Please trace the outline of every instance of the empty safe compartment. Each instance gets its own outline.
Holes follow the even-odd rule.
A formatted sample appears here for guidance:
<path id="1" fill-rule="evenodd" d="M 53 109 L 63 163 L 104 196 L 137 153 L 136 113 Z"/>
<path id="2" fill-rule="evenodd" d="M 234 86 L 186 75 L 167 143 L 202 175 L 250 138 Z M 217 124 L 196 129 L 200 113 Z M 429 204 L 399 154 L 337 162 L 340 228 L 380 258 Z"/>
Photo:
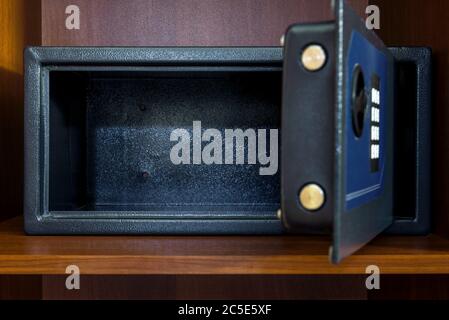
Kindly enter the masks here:
<path id="1" fill-rule="evenodd" d="M 261 142 L 261 134 L 265 133 L 265 146 L 268 156 L 271 147 L 270 132 L 280 128 L 282 77 L 282 52 L 280 48 L 200 49 L 175 48 L 171 49 L 119 48 L 114 49 L 70 48 L 30 48 L 26 53 L 29 68 L 36 67 L 39 71 L 28 73 L 27 90 L 29 95 L 38 94 L 39 100 L 28 97 L 29 111 L 38 113 L 38 122 L 29 121 L 32 116 L 28 115 L 26 125 L 28 133 L 27 146 L 26 185 L 38 189 L 39 199 L 27 198 L 25 211 L 36 217 L 27 219 L 26 225 L 28 233 L 86 233 L 97 232 L 132 233 L 280 233 L 283 227 L 276 215 L 280 205 L 280 169 L 277 149 L 273 174 L 261 175 L 260 170 L 268 165 L 250 162 L 249 151 L 259 157 L 254 149 L 249 150 L 250 137 L 244 139 L 244 163 L 237 162 L 242 153 L 237 146 L 237 137 L 231 140 L 234 145 L 231 165 L 225 149 L 228 131 L 254 132 L 253 145 Z M 212 130 L 221 136 L 222 163 L 207 164 L 202 156 L 203 150 L 212 140 L 201 140 L 205 132 Z M 188 133 L 188 163 L 179 164 L 170 157 L 181 140 L 177 132 Z"/>
<path id="2" fill-rule="evenodd" d="M 226 129 L 279 129 L 281 102 L 281 69 L 239 68 L 222 67 L 214 69 L 187 68 L 125 71 L 96 71 L 95 67 L 89 71 L 67 70 L 49 71 L 50 96 L 49 151 L 49 211 L 63 215 L 67 212 L 83 212 L 91 218 L 105 211 L 124 212 L 135 212 L 134 216 L 148 217 L 154 214 L 159 217 L 171 217 L 180 213 L 197 216 L 206 215 L 233 217 L 244 216 L 258 218 L 273 215 L 279 207 L 280 200 L 279 175 L 259 176 L 259 167 L 254 165 L 194 165 L 193 127 L 202 127 L 202 133 L 209 128 L 219 130 L 224 140 Z M 177 142 L 171 140 L 171 134 L 178 129 L 184 129 L 189 135 L 188 163 L 176 164 L 171 161 L 171 153 Z M 202 141 L 203 149 L 208 141 Z M 223 163 L 225 153 L 222 149 Z"/>

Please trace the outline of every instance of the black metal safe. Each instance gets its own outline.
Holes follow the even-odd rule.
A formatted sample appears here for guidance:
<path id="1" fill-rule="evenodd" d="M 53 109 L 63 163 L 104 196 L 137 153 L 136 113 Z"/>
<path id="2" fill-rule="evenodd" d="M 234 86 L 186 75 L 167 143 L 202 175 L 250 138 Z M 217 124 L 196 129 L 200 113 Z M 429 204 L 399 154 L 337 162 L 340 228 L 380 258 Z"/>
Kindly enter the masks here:
<path id="1" fill-rule="evenodd" d="M 176 166 L 170 160 L 170 133 L 176 128 L 191 129 L 194 121 L 201 120 L 202 128 L 250 128 L 267 129 L 280 128 L 283 53 L 281 48 L 28 48 L 26 52 L 26 105 L 25 128 L 26 132 L 25 205 L 26 229 L 31 234 L 66 234 L 117 233 L 121 234 L 156 233 L 276 234 L 284 231 L 276 212 L 280 209 L 280 167 L 275 175 L 261 177 L 258 165 Z M 415 106 L 398 130 L 407 133 L 407 143 L 398 142 L 398 152 L 405 158 L 414 160 L 399 177 L 421 182 L 428 176 L 428 154 L 416 148 L 427 148 L 430 112 L 428 98 L 415 89 L 418 81 L 422 88 L 427 75 L 422 63 L 429 59 L 429 51 L 392 48 L 397 57 L 399 72 L 404 75 L 398 84 L 406 95 L 407 108 Z M 428 231 L 429 223 L 424 215 L 429 201 L 423 193 L 416 195 L 416 188 L 409 188 L 404 196 L 402 187 L 397 199 L 401 205 L 393 231 L 400 233 L 420 233 Z"/>
<path id="2" fill-rule="evenodd" d="M 25 229 L 30 234 L 280 234 L 288 231 L 307 233 L 334 233 L 333 262 L 339 262 L 389 226 L 389 232 L 397 234 L 426 234 L 430 228 L 430 147 L 431 106 L 430 97 L 431 49 L 426 48 L 385 48 L 377 37 L 343 1 L 336 1 L 336 22 L 293 26 L 287 31 L 285 48 L 72 48 L 31 47 L 25 50 L 25 194 L 24 201 Z M 362 168 L 368 178 L 388 176 L 376 189 L 356 189 L 358 198 L 374 190 L 376 201 L 360 203 L 354 208 L 343 208 L 342 201 L 349 201 L 347 190 L 342 190 L 351 180 L 342 176 L 359 165 L 359 159 L 372 161 Z M 377 130 L 389 133 L 385 143 L 388 160 L 380 160 L 374 149 L 383 143 Z M 361 146 L 366 146 L 366 152 L 349 165 L 342 162 Z M 363 123 L 369 124 L 370 135 L 363 137 Z M 369 78 L 362 76 L 363 69 L 370 70 Z M 372 113 L 380 108 L 382 119 Z M 318 183 L 303 179 L 316 176 Z M 315 195 L 322 201 L 314 208 Z M 291 227 L 291 222 L 308 222 Z M 330 181 L 323 189 L 319 182 Z M 343 143 L 344 134 L 352 139 Z M 302 191 L 310 187 L 305 199 Z M 308 209 L 303 200 L 311 201 Z M 324 61 L 320 66 L 315 59 Z"/>

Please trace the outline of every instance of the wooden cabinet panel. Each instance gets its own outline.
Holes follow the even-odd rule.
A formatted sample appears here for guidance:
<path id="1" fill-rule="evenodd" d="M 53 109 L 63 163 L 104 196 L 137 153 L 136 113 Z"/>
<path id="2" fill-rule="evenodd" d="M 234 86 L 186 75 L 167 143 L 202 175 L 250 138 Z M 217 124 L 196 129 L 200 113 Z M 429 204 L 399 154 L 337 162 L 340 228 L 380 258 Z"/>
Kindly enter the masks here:
<path id="1" fill-rule="evenodd" d="M 26 45 L 40 45 L 40 0 L 0 0 L 0 193 L 1 197 L 0 206 L 0 220 L 22 214 L 23 182 L 23 50 Z"/>
<path id="2" fill-rule="evenodd" d="M 52 46 L 244 46 L 278 46 L 280 38 L 290 24 L 298 22 L 305 22 L 329 20 L 333 17 L 330 0 L 166 0 L 42 0 L 42 33 L 43 45 Z M 69 5 L 77 5 L 80 10 L 80 30 L 66 30 L 65 25 L 65 8 Z M 369 0 L 352 0 L 353 4 L 362 15 Z"/>
<path id="3" fill-rule="evenodd" d="M 302 276 L 241 276 L 237 275 L 227 276 L 170 276 L 82 276 L 81 290 L 77 291 L 65 290 L 65 276 L 43 276 L 42 293 L 43 299 L 49 300 L 58 299 L 139 299 L 202 300 L 284 300 L 352 299 L 361 300 L 367 299 L 368 294 L 364 284 L 365 280 L 363 276 L 316 276 L 312 277 Z"/>
<path id="4" fill-rule="evenodd" d="M 376 0 L 371 2 L 379 6 L 381 10 L 381 29 L 379 33 L 387 45 L 402 46 L 428 46 L 432 48 L 434 53 L 433 104 L 434 109 L 433 118 L 433 182 L 432 186 L 433 192 L 433 213 L 436 232 L 442 236 L 449 237 L 449 145 L 449 92 L 448 88 L 449 84 L 449 0 L 430 0 L 426 1 L 418 0 Z"/>

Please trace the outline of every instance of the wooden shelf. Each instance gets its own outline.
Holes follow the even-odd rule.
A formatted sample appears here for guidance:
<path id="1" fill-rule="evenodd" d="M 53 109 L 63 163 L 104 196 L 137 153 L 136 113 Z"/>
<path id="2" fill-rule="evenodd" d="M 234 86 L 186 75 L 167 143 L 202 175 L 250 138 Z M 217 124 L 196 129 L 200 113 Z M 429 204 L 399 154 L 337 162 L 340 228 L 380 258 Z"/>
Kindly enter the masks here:
<path id="1" fill-rule="evenodd" d="M 15 218 L 0 224 L 0 274 L 64 274 L 66 267 L 73 264 L 79 266 L 83 274 L 104 275 L 134 274 L 171 275 L 207 274 L 224 275 L 228 274 L 279 275 L 309 275 L 364 274 L 366 266 L 374 264 L 379 265 L 383 274 L 449 274 L 449 241 L 436 236 L 418 237 L 380 237 L 361 251 L 338 266 L 330 265 L 327 254 L 330 239 L 323 237 L 272 236 L 268 237 L 210 237 L 110 236 L 26 236 L 23 231 L 22 218 Z"/>

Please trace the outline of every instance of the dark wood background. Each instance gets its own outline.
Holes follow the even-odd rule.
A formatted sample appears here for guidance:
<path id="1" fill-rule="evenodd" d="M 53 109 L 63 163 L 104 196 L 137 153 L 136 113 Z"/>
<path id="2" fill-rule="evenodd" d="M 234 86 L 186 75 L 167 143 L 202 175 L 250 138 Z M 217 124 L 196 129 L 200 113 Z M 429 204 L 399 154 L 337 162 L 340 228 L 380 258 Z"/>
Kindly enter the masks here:
<path id="1" fill-rule="evenodd" d="M 281 36 L 290 23 L 328 20 L 333 17 L 327 0 L 63 0 L 0 0 L 0 193 L 2 197 L 0 220 L 22 214 L 23 172 L 23 79 L 22 50 L 26 45 L 139 46 L 277 46 Z M 448 298 L 449 277 L 387 277 L 381 293 L 368 293 L 361 289 L 359 277 L 258 277 L 246 278 L 165 276 L 161 277 L 88 277 L 78 298 L 156 298 L 234 298 L 340 298 Z M 435 55 L 435 72 L 434 173 L 433 177 L 435 228 L 440 235 L 449 237 L 448 187 L 449 183 L 449 169 L 446 164 L 449 160 L 449 92 L 448 88 L 449 64 L 449 0 L 371 0 L 381 7 L 382 29 L 378 32 L 388 45 L 424 45 L 433 47 Z M 0 276 L 0 298 L 76 298 L 63 289 L 62 277 L 20 276 Z M 76 3 L 81 8 L 81 31 L 69 31 L 64 28 L 65 6 Z M 362 15 L 369 0 L 352 0 Z"/>
<path id="2" fill-rule="evenodd" d="M 162 299 L 179 300 L 292 300 L 340 300 L 344 299 L 353 300 L 445 300 L 449 299 L 449 275 L 433 276 L 420 275 L 416 276 L 387 275 L 381 278 L 381 290 L 367 291 L 364 286 L 365 278 L 361 276 L 255 276 L 85 276 L 81 278 L 81 291 L 68 291 L 65 287 L 65 276 L 29 276 L 0 276 L 0 299 L 36 299 L 53 300 L 66 299 L 75 300 L 98 299 L 149 299 L 158 300 Z"/>
<path id="3" fill-rule="evenodd" d="M 434 73 L 433 82 L 434 86 L 433 143 L 433 181 L 432 185 L 433 195 L 433 214 L 435 218 L 434 225 L 436 231 L 439 235 L 449 238 L 449 107 L 449 1 L 445 0 L 375 0 L 371 2 L 379 6 L 381 10 L 381 29 L 379 33 L 387 45 L 422 46 L 428 46 L 432 48 L 434 53 Z"/>
<path id="4" fill-rule="evenodd" d="M 66 46 L 70 45 L 81 46 L 278 46 L 281 37 L 289 25 L 298 22 L 313 22 L 333 19 L 330 0 L 134 0 L 42 0 L 42 44 L 48 46 Z M 65 7 L 71 4 L 79 5 L 81 13 L 81 30 L 65 30 Z M 351 0 L 352 5 L 363 15 L 368 0 Z"/>
<path id="5" fill-rule="evenodd" d="M 23 53 L 24 47 L 28 45 L 37 45 L 41 44 L 40 13 L 40 0 L 0 0 L 0 197 L 0 220 L 8 218 L 22 214 L 23 184 Z"/>

